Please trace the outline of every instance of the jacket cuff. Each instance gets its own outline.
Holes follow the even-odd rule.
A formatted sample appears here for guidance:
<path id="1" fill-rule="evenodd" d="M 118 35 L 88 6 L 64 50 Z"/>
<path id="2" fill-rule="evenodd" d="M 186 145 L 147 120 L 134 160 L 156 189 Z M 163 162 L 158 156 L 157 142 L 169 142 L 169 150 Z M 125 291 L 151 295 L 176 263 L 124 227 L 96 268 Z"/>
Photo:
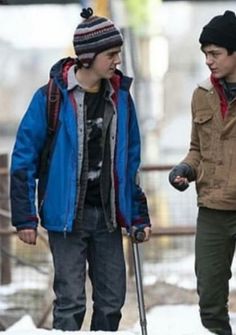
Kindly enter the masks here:
<path id="1" fill-rule="evenodd" d="M 132 228 L 133 226 L 138 228 L 139 229 L 143 229 L 147 227 L 151 227 L 151 223 L 150 221 L 146 222 L 139 222 L 138 220 L 134 220 L 136 221 L 132 222 Z"/>
<path id="2" fill-rule="evenodd" d="M 20 223 L 16 225 L 15 226 L 16 230 L 18 231 L 28 229 L 32 229 L 36 230 L 38 225 L 36 222 L 23 222 L 25 223 Z"/>

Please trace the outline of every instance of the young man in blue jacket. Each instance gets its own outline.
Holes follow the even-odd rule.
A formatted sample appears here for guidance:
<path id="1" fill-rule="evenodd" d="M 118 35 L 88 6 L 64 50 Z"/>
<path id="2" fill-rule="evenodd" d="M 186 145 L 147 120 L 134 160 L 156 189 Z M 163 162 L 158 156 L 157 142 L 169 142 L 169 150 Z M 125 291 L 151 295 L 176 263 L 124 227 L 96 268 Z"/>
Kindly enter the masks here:
<path id="1" fill-rule="evenodd" d="M 61 60 L 51 68 L 50 77 L 60 90 L 60 109 L 56 131 L 53 138 L 46 174 L 42 181 L 40 169 L 40 159 L 48 136 L 47 103 L 47 90 L 43 87 L 37 90 L 20 124 L 12 156 L 11 173 L 11 197 L 12 221 L 17 230 L 19 238 L 24 242 L 32 245 L 36 244 L 37 235 L 38 215 L 44 228 L 48 230 L 49 242 L 55 269 L 54 288 L 55 294 L 53 328 L 64 330 L 79 330 L 82 325 L 86 308 L 85 284 L 87 260 L 89 266 L 88 270 L 93 290 L 93 313 L 91 323 L 91 330 L 117 331 L 121 315 L 121 309 L 124 303 L 126 287 L 125 265 L 123 252 L 121 228 L 125 227 L 129 233 L 136 229 L 144 231 L 146 241 L 150 236 L 150 223 L 145 195 L 137 183 L 137 173 L 140 162 L 140 139 L 134 103 L 129 92 L 131 79 L 122 75 L 117 67 L 120 63 L 120 55 L 123 39 L 119 29 L 107 18 L 94 16 L 92 8 L 83 9 L 81 15 L 84 19 L 75 30 L 73 41 L 76 59 L 68 58 Z M 39 182 L 38 187 L 38 209 L 35 204 L 37 178 Z"/>

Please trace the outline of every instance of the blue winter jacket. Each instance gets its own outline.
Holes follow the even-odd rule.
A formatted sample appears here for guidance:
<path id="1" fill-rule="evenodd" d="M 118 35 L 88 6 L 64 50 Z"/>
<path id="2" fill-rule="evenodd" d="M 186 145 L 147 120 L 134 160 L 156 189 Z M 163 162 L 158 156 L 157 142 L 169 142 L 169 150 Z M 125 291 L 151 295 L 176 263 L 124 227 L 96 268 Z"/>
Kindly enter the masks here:
<path id="1" fill-rule="evenodd" d="M 36 205 L 40 160 L 41 155 L 47 136 L 46 89 L 42 87 L 36 91 L 28 108 L 21 122 L 17 133 L 16 140 L 12 155 L 11 168 L 11 199 L 12 223 L 17 229 L 36 228 L 39 216 L 42 224 L 47 230 L 71 232 L 76 213 L 76 201 L 79 189 L 78 176 L 78 144 L 80 140 L 78 132 L 77 117 L 74 104 L 68 93 L 65 73 L 74 61 L 70 59 L 66 59 L 57 63 L 52 69 L 51 74 L 61 91 L 62 97 L 60 106 L 59 123 L 55 136 L 53 146 L 53 152 L 50 158 L 47 175 L 47 182 L 45 186 L 43 199 L 39 206 Z M 110 81 L 114 90 L 111 100 L 114 107 L 114 118 L 116 116 L 114 156 L 112 176 L 114 183 L 114 207 L 116 222 L 129 230 L 132 225 L 139 227 L 150 226 L 150 222 L 145 195 L 136 181 L 136 177 L 140 162 L 140 138 L 135 109 L 129 90 L 131 79 L 124 76 L 119 70 Z"/>

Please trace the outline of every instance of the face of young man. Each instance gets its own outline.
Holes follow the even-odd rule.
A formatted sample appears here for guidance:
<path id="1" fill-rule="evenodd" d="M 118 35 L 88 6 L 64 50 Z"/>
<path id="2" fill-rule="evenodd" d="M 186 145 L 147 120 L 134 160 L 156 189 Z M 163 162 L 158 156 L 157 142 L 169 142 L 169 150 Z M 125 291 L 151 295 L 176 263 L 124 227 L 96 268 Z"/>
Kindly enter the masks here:
<path id="1" fill-rule="evenodd" d="M 230 55 L 229 55 L 227 50 L 224 48 L 212 44 L 206 46 L 202 48 L 203 53 L 205 54 L 206 64 L 209 68 L 212 74 L 215 78 L 220 79 L 224 78 L 227 82 L 236 82 L 236 52 L 234 52 Z"/>
<path id="2" fill-rule="evenodd" d="M 91 72 L 92 70 L 97 77 L 97 78 L 102 79 L 109 79 L 113 76 L 115 71 L 117 67 L 121 62 L 120 54 L 121 50 L 121 47 L 116 47 L 104 51 L 104 52 L 99 53 L 95 58 L 90 68 Z"/>

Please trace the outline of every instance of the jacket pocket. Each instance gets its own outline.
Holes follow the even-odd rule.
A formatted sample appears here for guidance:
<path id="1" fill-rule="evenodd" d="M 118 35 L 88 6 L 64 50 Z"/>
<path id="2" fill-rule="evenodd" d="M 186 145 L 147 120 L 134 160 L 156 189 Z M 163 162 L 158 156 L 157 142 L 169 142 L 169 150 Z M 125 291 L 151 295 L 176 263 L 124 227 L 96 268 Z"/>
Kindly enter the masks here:
<path id="1" fill-rule="evenodd" d="M 203 125 L 207 123 L 211 120 L 212 120 L 213 116 L 213 113 L 210 113 L 203 110 L 204 111 L 200 111 L 196 112 L 199 113 L 194 117 L 194 121 L 196 124 Z"/>
<path id="2" fill-rule="evenodd" d="M 209 111 L 203 110 L 197 112 L 197 114 L 193 119 L 193 121 L 197 130 L 198 136 L 199 138 L 200 146 L 202 153 L 207 152 L 210 156 L 210 151 L 212 151 L 213 131 L 213 113 L 209 113 Z"/>

